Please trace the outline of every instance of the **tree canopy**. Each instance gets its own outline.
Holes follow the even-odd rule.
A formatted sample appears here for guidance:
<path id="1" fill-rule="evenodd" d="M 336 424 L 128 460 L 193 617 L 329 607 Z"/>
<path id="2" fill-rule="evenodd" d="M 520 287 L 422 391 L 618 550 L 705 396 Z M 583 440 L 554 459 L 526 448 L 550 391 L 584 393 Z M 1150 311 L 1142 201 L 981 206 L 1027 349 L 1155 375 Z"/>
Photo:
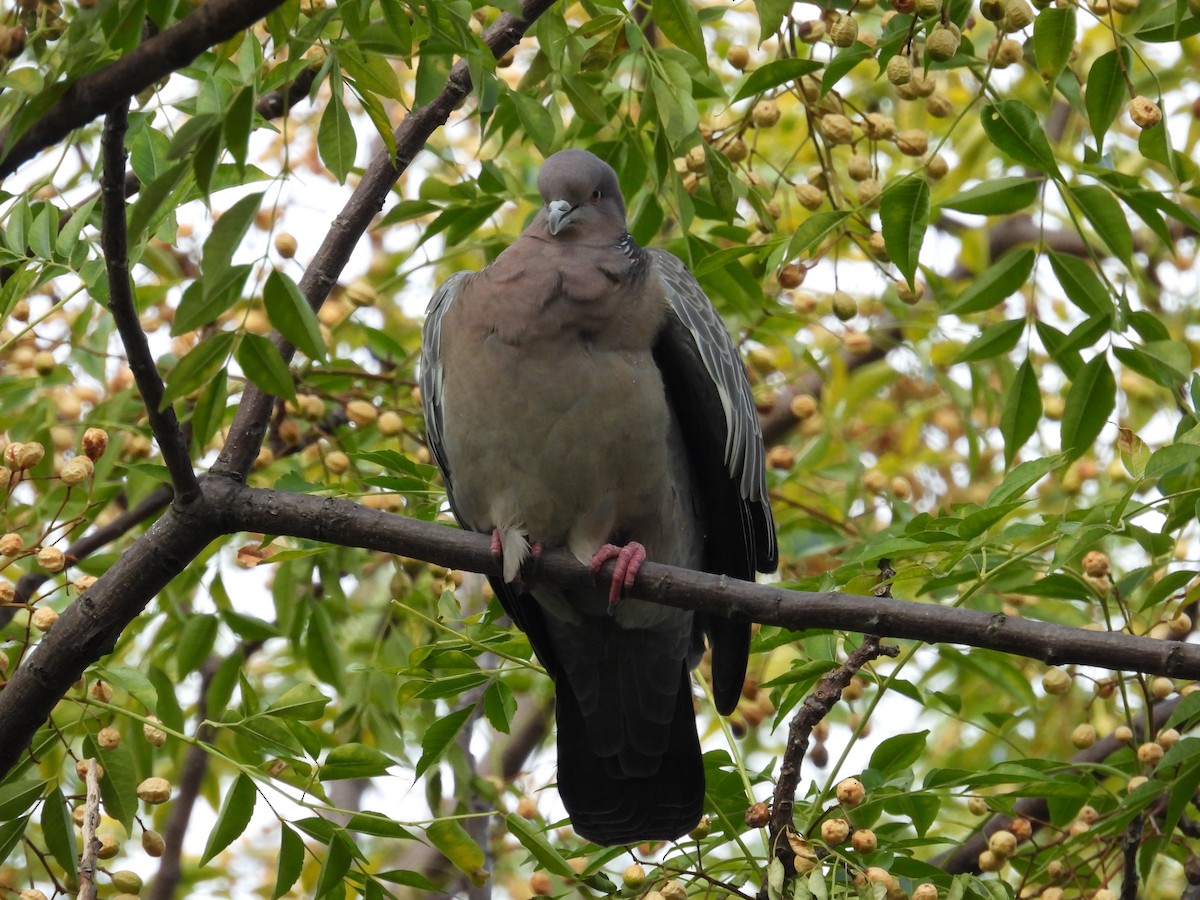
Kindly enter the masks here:
<path id="1" fill-rule="evenodd" d="M 1200 881 L 1198 649 L 1191 639 L 1200 586 L 1196 248 L 1200 226 L 1200 5 L 1194 0 L 862 0 L 722 2 L 287 0 L 14 0 L 0 17 L 0 500 L 0 896 L 465 896 L 1098 898 L 1191 897 Z M 552 685 L 477 573 L 495 572 L 486 538 L 452 529 L 423 435 L 416 372 L 423 304 L 441 279 L 492 260 L 536 210 L 535 170 L 561 147 L 587 148 L 617 168 L 635 240 L 671 250 L 695 273 L 744 353 L 765 434 L 782 563 L 778 580 L 756 587 L 647 564 L 636 587 L 657 602 L 735 612 L 758 621 L 742 703 L 728 720 L 714 715 L 701 663 L 697 699 L 708 786 L 706 817 L 687 840 L 605 851 L 575 837 L 552 787 Z M 590 575 L 565 553 L 546 553 L 544 576 L 585 586 Z"/>

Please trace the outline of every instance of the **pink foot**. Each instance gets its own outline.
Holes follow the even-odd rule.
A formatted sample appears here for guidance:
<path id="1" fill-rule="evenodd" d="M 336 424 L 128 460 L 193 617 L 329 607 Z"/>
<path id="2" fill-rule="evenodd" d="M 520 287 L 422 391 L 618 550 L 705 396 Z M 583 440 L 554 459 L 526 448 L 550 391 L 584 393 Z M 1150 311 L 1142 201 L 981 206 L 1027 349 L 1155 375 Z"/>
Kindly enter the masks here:
<path id="1" fill-rule="evenodd" d="M 515 583 L 521 584 L 526 581 L 544 551 L 544 544 L 540 542 L 533 542 L 530 546 L 530 555 L 516 575 Z M 503 552 L 503 546 L 499 530 L 495 527 L 491 533 L 490 546 L 490 553 L 502 568 Z"/>
<path id="2" fill-rule="evenodd" d="M 597 550 L 590 563 L 590 569 L 595 574 L 606 562 L 612 559 L 617 560 L 612 579 L 609 595 L 610 610 L 619 602 L 623 588 L 631 588 L 641 565 L 646 560 L 646 550 L 639 542 L 630 542 L 621 548 L 611 544 L 606 544 Z"/>
<path id="3" fill-rule="evenodd" d="M 491 534 L 490 549 L 490 553 L 497 562 L 501 562 L 503 555 L 502 543 L 500 533 L 498 529 L 494 528 Z"/>

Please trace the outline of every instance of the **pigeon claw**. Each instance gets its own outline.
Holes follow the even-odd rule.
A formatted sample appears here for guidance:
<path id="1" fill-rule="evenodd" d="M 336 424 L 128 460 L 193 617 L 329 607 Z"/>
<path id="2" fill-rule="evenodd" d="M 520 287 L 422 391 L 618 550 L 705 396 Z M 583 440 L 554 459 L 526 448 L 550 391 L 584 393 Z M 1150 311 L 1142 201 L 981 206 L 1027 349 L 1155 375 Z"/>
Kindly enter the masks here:
<path id="1" fill-rule="evenodd" d="M 590 569 L 595 575 L 607 561 L 615 559 L 616 563 L 611 582 L 608 601 L 610 615 L 620 600 L 623 589 L 632 587 L 638 572 L 646 557 L 646 551 L 643 545 L 637 542 L 630 542 L 621 547 L 611 544 L 605 544 L 596 551 L 590 563 Z"/>

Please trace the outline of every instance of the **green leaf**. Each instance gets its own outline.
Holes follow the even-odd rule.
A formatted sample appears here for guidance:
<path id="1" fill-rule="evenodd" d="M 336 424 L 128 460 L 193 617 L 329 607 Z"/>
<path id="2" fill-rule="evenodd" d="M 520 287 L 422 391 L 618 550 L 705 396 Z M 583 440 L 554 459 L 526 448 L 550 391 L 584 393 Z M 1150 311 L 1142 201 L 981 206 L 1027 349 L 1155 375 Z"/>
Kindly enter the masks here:
<path id="1" fill-rule="evenodd" d="M 286 824 L 282 824 L 280 850 L 276 861 L 277 873 L 275 884 L 272 893 L 272 900 L 277 900 L 289 891 L 301 874 L 305 856 L 305 847 L 302 839 Z"/>
<path id="2" fill-rule="evenodd" d="M 241 245 L 260 208 L 263 194 L 257 193 L 241 198 L 218 218 L 203 246 L 201 269 L 206 278 L 214 278 L 230 267 L 234 255 Z"/>
<path id="3" fill-rule="evenodd" d="M 895 735 L 884 740 L 873 752 L 868 767 L 887 776 L 909 768 L 921 757 L 924 752 L 929 732 L 924 731 L 917 733 Z"/>
<path id="4" fill-rule="evenodd" d="M 555 134 L 554 120 L 548 110 L 535 98 L 518 91 L 512 91 L 510 96 L 514 104 L 518 118 L 525 133 L 543 155 L 548 155 L 553 150 Z"/>
<path id="5" fill-rule="evenodd" d="M 1069 189 L 1070 193 L 1094 229 L 1116 257 L 1128 266 L 1132 264 L 1133 238 L 1127 215 L 1118 201 L 1108 189 L 1100 185 L 1086 185 Z"/>
<path id="6" fill-rule="evenodd" d="M 842 225 L 851 214 L 846 211 L 827 211 L 815 214 L 806 219 L 795 232 L 790 241 L 786 256 L 790 258 L 794 258 L 814 247 Z"/>
<path id="7" fill-rule="evenodd" d="M 344 833 L 339 832 L 334 834 L 322 863 L 314 895 L 315 900 L 333 894 L 339 898 L 344 897 L 345 888 L 344 879 L 353 860 L 352 846 Z"/>
<path id="8" fill-rule="evenodd" d="M 318 150 L 322 161 L 339 183 L 344 183 L 347 175 L 353 166 L 357 150 L 357 140 L 350 117 L 344 105 L 342 97 L 342 84 L 340 78 L 331 78 L 331 90 L 329 102 L 322 115 L 318 130 L 317 140 Z"/>
<path id="9" fill-rule="evenodd" d="M 230 104 L 223 121 L 226 148 L 239 167 L 245 167 L 249 139 L 253 126 L 254 117 L 255 91 L 252 83 L 241 89 Z"/>
<path id="10" fill-rule="evenodd" d="M 927 181 L 920 177 L 906 177 L 887 186 L 882 196 L 880 208 L 881 229 L 888 254 L 904 276 L 910 287 L 913 286 L 920 250 L 929 221 L 931 208 L 930 191 Z"/>
<path id="11" fill-rule="evenodd" d="M 1082 367 L 1073 380 L 1066 399 L 1061 425 L 1061 442 L 1063 450 L 1072 460 L 1089 450 L 1103 428 L 1115 406 L 1116 384 L 1105 354 L 1100 353 Z"/>
<path id="12" fill-rule="evenodd" d="M 435 847 L 457 868 L 479 887 L 485 884 L 490 876 L 483 867 L 485 860 L 484 851 L 455 819 L 439 819 L 431 823 L 426 830 L 426 836 Z"/>
<path id="13" fill-rule="evenodd" d="M 440 760 L 447 747 L 451 744 L 470 717 L 474 710 L 474 703 L 438 719 L 428 727 L 421 741 L 422 753 L 415 769 L 415 773 L 418 778 L 432 765 Z"/>
<path id="14" fill-rule="evenodd" d="M 39 778 L 14 782 L 0 787 L 0 819 L 7 819 L 15 817 L 29 809 L 42 795 L 44 784 Z"/>
<path id="15" fill-rule="evenodd" d="M 8 860 L 12 852 L 21 841 L 25 834 L 30 816 L 8 820 L 0 820 L 0 859 Z"/>
<path id="16" fill-rule="evenodd" d="M 98 666 L 97 671 L 102 679 L 123 690 L 152 712 L 157 713 L 158 695 L 152 682 L 144 673 L 127 665 L 116 664 L 108 666 Z"/>
<path id="17" fill-rule="evenodd" d="M 674 44 L 694 57 L 701 66 L 707 68 L 708 64 L 703 35 L 696 9 L 689 0 L 653 0 L 651 5 L 654 19 L 665 36 Z"/>
<path id="18" fill-rule="evenodd" d="M 1145 469 L 1151 454 L 1148 447 L 1136 433 L 1125 427 L 1120 427 L 1118 434 L 1118 447 L 1123 465 L 1128 473 L 1133 477 L 1139 479 L 1143 477 Z"/>
<path id="19" fill-rule="evenodd" d="M 875 51 L 864 44 L 857 42 L 850 47 L 838 51 L 832 60 L 827 64 L 826 69 L 822 77 L 821 88 L 822 96 L 828 93 L 839 81 L 860 64 L 866 60 L 874 58 Z"/>
<path id="20" fill-rule="evenodd" d="M 955 363 L 971 362 L 995 357 L 1008 352 L 1015 347 L 1027 324 L 1024 319 L 1015 319 L 989 325 L 961 351 L 955 359 Z"/>
<path id="21" fill-rule="evenodd" d="M 294 685 L 268 706 L 265 712 L 283 718 L 312 721 L 321 718 L 330 699 L 320 692 L 315 686 L 305 681 Z"/>
<path id="22" fill-rule="evenodd" d="M 320 769 L 319 776 L 320 780 L 325 781 L 375 777 L 385 774 L 394 763 L 392 759 L 380 751 L 360 743 L 348 743 L 337 746 L 330 751 Z"/>
<path id="23" fill-rule="evenodd" d="M 561 854 L 550 845 L 541 834 L 534 830 L 529 820 L 512 813 L 505 815 L 505 823 L 509 831 L 533 857 L 537 862 L 540 868 L 565 878 L 576 878 L 576 874 Z"/>
<path id="24" fill-rule="evenodd" d="M 41 814 L 41 825 L 47 848 L 66 872 L 75 872 L 79 862 L 79 855 L 75 839 L 75 831 L 69 806 L 60 788 L 56 787 L 45 798 Z"/>
<path id="25" fill-rule="evenodd" d="M 1146 463 L 1143 475 L 1147 478 L 1158 478 L 1174 470 L 1193 463 L 1200 459 L 1200 445 L 1192 444 L 1172 444 L 1161 448 L 1153 452 Z"/>
<path id="26" fill-rule="evenodd" d="M 1001 504 L 1021 496 L 1040 479 L 1053 470 L 1065 464 L 1066 459 L 1060 455 L 1041 457 L 1021 463 L 1006 474 L 1000 484 L 989 494 L 985 505 Z"/>
<path id="27" fill-rule="evenodd" d="M 198 669 L 212 653 L 220 622 L 215 615 L 193 613 L 187 617 L 174 650 L 177 677 L 181 680 L 185 676 Z"/>
<path id="28" fill-rule="evenodd" d="M 277 270 L 272 270 L 266 279 L 263 291 L 265 309 L 272 326 L 298 349 L 312 360 L 325 359 L 326 352 L 317 317 L 290 276 Z"/>
<path id="29" fill-rule="evenodd" d="M 1088 262 L 1078 257 L 1051 250 L 1048 255 L 1051 266 L 1068 299 L 1088 316 L 1112 315 L 1113 304 L 1108 290 Z"/>
<path id="30" fill-rule="evenodd" d="M 99 199 L 97 195 L 73 210 L 71 216 L 61 227 L 56 238 L 55 249 L 58 256 L 62 258 L 69 258 L 80 240 L 81 231 L 88 223 L 93 209 Z"/>
<path id="31" fill-rule="evenodd" d="M 250 265 L 236 265 L 219 271 L 214 275 L 195 281 L 185 289 L 171 327 L 171 335 L 178 335 L 194 330 L 212 322 L 241 298 L 242 289 L 246 279 L 252 269 Z"/>
<path id="32" fill-rule="evenodd" d="M 796 81 L 805 75 L 819 70 L 823 65 L 818 61 L 809 59 L 785 58 L 768 62 L 748 75 L 733 97 L 734 102 L 756 95 L 780 85 Z"/>
<path id="33" fill-rule="evenodd" d="M 1011 465 L 1017 453 L 1034 433 L 1041 418 L 1043 410 L 1041 394 L 1036 374 L 1028 357 L 1018 369 L 1012 385 L 1009 390 L 1001 416 L 1000 429 L 1005 445 L 1005 459 L 1007 465 Z"/>
<path id="34" fill-rule="evenodd" d="M 483 706 L 485 715 L 489 722 L 496 731 L 505 734 L 509 733 L 512 720 L 517 708 L 516 701 L 510 688 L 502 682 L 494 681 L 486 689 L 483 696 Z"/>
<path id="35" fill-rule="evenodd" d="M 964 517 L 958 529 L 958 536 L 964 540 L 970 540 L 982 534 L 1012 512 L 1024 505 L 1026 501 L 1018 500 L 998 505 L 991 505 Z"/>
<path id="36" fill-rule="evenodd" d="M 755 9 L 758 15 L 760 28 L 759 42 L 765 41 L 779 30 L 784 18 L 793 7 L 793 0 L 755 0 Z"/>
<path id="37" fill-rule="evenodd" d="M 1050 84 L 1054 83 L 1068 62 L 1076 41 L 1076 20 L 1074 7 L 1045 9 L 1035 17 L 1033 31 L 1033 41 L 1036 60 L 1040 72 Z"/>
<path id="38" fill-rule="evenodd" d="M 990 309 L 1020 289 L 1028 280 L 1035 262 L 1035 253 L 1030 247 L 1009 252 L 982 272 L 950 305 L 946 311 L 950 313 L 962 314 Z"/>
<path id="39" fill-rule="evenodd" d="M 236 349 L 236 357 L 246 376 L 263 392 L 272 396 L 290 400 L 295 400 L 295 389 L 291 373 L 276 347 L 268 338 L 252 333 L 244 333 Z"/>
<path id="40" fill-rule="evenodd" d="M 222 424 L 228 399 L 228 381 L 226 369 L 222 369 L 213 377 L 208 385 L 202 389 L 196 399 L 191 416 L 192 438 L 192 446 L 196 449 L 205 448 Z"/>
<path id="41" fill-rule="evenodd" d="M 1029 206 L 1036 198 L 1044 179 L 1019 176 L 1007 176 L 997 179 L 984 181 L 969 189 L 958 193 L 939 204 L 941 208 L 979 215 L 1004 215 L 1016 212 Z"/>
<path id="42" fill-rule="evenodd" d="M 343 667 L 341 649 L 333 630 L 333 626 L 328 612 L 324 605 L 316 605 L 311 609 L 305 644 L 306 660 L 319 679 L 340 688 L 343 682 Z"/>
<path id="43" fill-rule="evenodd" d="M 1025 102 L 1015 99 L 1010 99 L 985 105 L 981 113 L 981 121 L 984 131 L 995 146 L 1019 163 L 1042 171 L 1060 180 L 1062 180 L 1052 150 L 1035 112 Z"/>
<path id="44" fill-rule="evenodd" d="M 1086 81 L 1085 104 L 1092 132 L 1096 140 L 1098 152 L 1102 152 L 1105 137 L 1128 95 L 1123 71 L 1131 67 L 1132 53 L 1128 45 L 1122 45 L 1120 49 L 1110 51 L 1097 58 L 1089 71 Z"/>
<path id="45" fill-rule="evenodd" d="M 124 742 L 112 749 L 100 751 L 93 737 L 89 736 L 84 740 L 85 758 L 94 757 L 102 764 L 103 773 L 100 777 L 101 798 L 107 814 L 121 822 L 128 832 L 131 827 L 137 808 L 138 799 L 136 793 L 137 780 L 134 759 L 128 744 Z"/>
<path id="46" fill-rule="evenodd" d="M 251 779 L 243 773 L 239 773 L 231 788 L 224 798 L 216 822 L 211 831 L 200 861 L 201 866 L 205 865 L 243 833 L 251 821 L 257 797 L 257 791 Z"/>
<path id="47" fill-rule="evenodd" d="M 1166 600 L 1174 593 L 1182 589 L 1194 579 L 1200 572 L 1184 569 L 1166 573 L 1149 591 L 1139 610 L 1143 612 L 1156 606 Z"/>

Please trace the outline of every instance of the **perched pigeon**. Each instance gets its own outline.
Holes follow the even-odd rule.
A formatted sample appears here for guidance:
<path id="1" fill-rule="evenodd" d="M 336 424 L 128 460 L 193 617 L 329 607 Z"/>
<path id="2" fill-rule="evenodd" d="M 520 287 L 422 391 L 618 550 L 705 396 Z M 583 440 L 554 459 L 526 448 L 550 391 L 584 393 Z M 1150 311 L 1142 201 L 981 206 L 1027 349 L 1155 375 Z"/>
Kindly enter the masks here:
<path id="1" fill-rule="evenodd" d="M 491 580 L 499 598 L 557 684 L 558 788 L 577 834 L 603 845 L 676 838 L 694 827 L 703 813 L 704 779 L 689 674 L 709 641 L 716 705 L 723 715 L 733 711 L 742 688 L 750 638 L 750 624 L 644 602 L 626 594 L 643 559 L 749 579 L 778 563 L 774 526 L 765 484 L 764 451 L 756 410 L 739 356 L 710 301 L 682 262 L 667 252 L 639 247 L 626 229 L 624 203 L 614 169 L 589 152 L 565 149 L 545 161 L 537 183 L 544 205 L 525 232 L 483 271 L 454 273 L 435 293 L 429 305 L 423 338 L 421 387 L 429 444 L 445 480 L 451 507 L 464 528 L 492 536 L 493 553 L 503 558 L 503 577 Z M 595 571 L 610 558 L 618 561 L 607 603 L 538 580 L 529 563 L 543 548 L 566 548 Z"/>

